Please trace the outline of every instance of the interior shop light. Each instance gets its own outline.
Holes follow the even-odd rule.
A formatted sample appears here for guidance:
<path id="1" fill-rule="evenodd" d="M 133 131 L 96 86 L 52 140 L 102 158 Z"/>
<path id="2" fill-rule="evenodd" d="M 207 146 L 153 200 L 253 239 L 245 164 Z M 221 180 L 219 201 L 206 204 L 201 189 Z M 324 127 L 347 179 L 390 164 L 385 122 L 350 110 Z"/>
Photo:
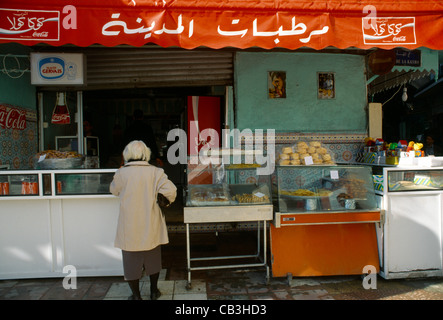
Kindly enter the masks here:
<path id="1" fill-rule="evenodd" d="M 402 100 L 404 102 L 406 102 L 408 98 L 407 92 L 407 88 L 406 85 L 403 89 Z"/>

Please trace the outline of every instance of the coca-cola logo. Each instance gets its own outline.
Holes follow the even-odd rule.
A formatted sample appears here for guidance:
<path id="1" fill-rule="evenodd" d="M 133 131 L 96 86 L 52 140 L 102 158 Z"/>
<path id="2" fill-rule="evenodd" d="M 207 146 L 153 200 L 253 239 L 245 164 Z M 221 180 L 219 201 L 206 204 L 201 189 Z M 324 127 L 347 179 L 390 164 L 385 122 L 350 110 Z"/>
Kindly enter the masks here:
<path id="1" fill-rule="evenodd" d="M 73 29 L 77 29 L 77 10 L 75 6 L 71 5 L 65 5 L 61 12 L 57 10 L 36 10 L 10 9 L 0 8 L 0 39 L 15 40 L 29 40 L 40 41 L 43 39 L 46 41 L 59 41 L 61 28 L 66 30 Z"/>
<path id="2" fill-rule="evenodd" d="M 51 122 L 55 124 L 69 124 L 70 122 L 70 115 L 68 114 L 57 114 L 55 112 L 52 116 Z"/>
<path id="3" fill-rule="evenodd" d="M 415 27 L 415 17 L 366 17 L 362 19 L 363 27 L 363 36 L 365 44 L 375 45 L 410 44 L 416 44 Z"/>
<path id="4" fill-rule="evenodd" d="M 15 109 L 0 105 L 0 127 L 1 127 L 5 129 L 13 129 L 22 130 L 26 129 L 26 112 L 22 110 Z"/>

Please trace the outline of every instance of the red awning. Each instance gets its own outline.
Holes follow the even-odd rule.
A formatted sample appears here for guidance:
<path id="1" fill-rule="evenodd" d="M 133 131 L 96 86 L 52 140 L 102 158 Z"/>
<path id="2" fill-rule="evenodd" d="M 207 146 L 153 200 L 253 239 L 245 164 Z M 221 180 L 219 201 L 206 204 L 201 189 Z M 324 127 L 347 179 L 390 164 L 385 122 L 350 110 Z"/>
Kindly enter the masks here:
<path id="1" fill-rule="evenodd" d="M 259 47 L 267 49 L 278 48 L 295 49 L 301 47 L 320 49 L 330 46 L 342 49 L 352 47 L 367 49 L 374 47 L 389 49 L 396 47 L 412 48 L 425 47 L 439 50 L 443 48 L 443 0 L 373 0 L 369 1 L 349 0 L 333 1 L 315 0 L 236 0 L 76 0 L 67 1 L 57 0 L 10 0 L 0 2 L 0 43 L 13 42 L 29 45 L 44 43 L 56 46 L 71 44 L 84 47 L 94 44 L 113 46 L 123 44 L 138 46 L 153 43 L 165 47 L 174 46 L 190 49 L 201 46 L 213 48 L 233 47 L 240 48 Z"/>

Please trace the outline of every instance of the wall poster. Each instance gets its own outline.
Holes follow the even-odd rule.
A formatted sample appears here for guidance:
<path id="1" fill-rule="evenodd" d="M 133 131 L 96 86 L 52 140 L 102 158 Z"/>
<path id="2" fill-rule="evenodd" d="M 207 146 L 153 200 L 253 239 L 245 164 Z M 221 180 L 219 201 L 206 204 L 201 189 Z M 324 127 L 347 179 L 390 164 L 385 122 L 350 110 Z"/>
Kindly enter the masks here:
<path id="1" fill-rule="evenodd" d="M 334 99 L 335 97 L 335 84 L 334 73 L 330 72 L 319 72 L 318 75 L 318 99 Z"/>
<path id="2" fill-rule="evenodd" d="M 277 98 L 286 98 L 286 72 L 282 71 L 269 71 L 268 74 L 268 97 L 272 99 Z"/>

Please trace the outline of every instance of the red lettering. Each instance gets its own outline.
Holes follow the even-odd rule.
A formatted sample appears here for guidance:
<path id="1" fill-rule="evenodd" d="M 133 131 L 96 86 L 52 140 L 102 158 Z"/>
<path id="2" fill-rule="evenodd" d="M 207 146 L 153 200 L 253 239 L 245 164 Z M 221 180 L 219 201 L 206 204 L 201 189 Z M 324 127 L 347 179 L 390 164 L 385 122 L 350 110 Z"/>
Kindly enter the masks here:
<path id="1" fill-rule="evenodd" d="M 44 74 L 60 74 L 62 73 L 62 69 L 55 67 L 47 67 L 41 70 L 43 71 L 40 71 Z"/>
<path id="2" fill-rule="evenodd" d="M 16 109 L 10 108 L 8 111 L 6 107 L 2 107 L 0 110 L 0 126 L 3 128 L 7 129 L 11 129 L 24 130 L 26 127 L 26 115 L 25 111 L 21 111 Z"/>

